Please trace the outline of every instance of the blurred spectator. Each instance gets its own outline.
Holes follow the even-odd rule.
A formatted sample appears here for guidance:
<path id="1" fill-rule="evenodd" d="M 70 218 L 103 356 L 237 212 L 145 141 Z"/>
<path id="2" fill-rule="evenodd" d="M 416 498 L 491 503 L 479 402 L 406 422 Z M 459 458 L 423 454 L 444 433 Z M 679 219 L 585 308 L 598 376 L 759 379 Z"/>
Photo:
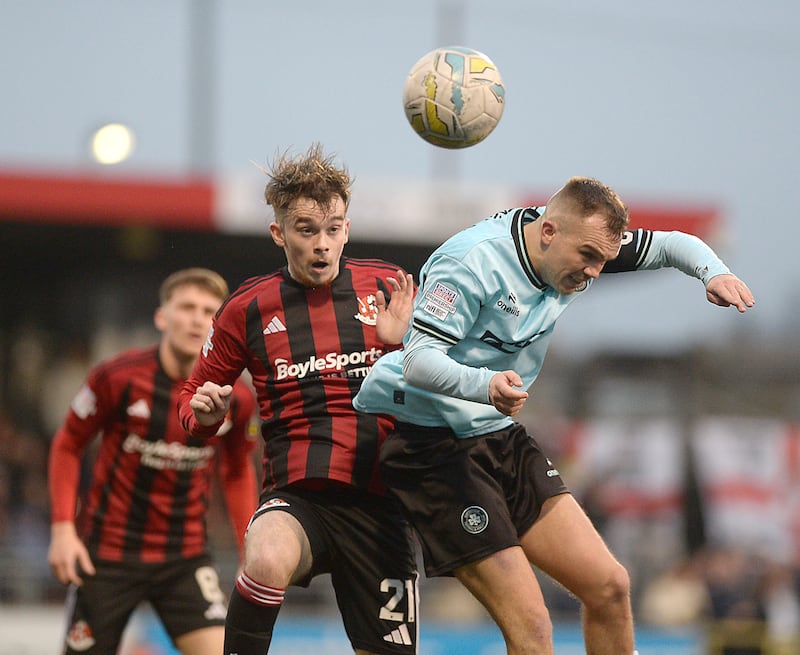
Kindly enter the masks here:
<path id="1" fill-rule="evenodd" d="M 60 426 L 73 398 L 82 385 L 87 371 L 91 363 L 88 352 L 88 347 L 84 340 L 79 338 L 72 338 L 62 345 L 49 366 L 47 374 L 42 380 L 41 387 L 39 408 L 43 430 L 48 435 L 54 434 Z"/>
<path id="2" fill-rule="evenodd" d="M 732 546 L 716 546 L 700 552 L 653 579 L 643 595 L 639 616 L 644 623 L 662 628 L 685 627 L 706 623 L 708 627 L 708 655 L 797 655 L 800 651 L 800 581 L 797 570 L 789 566 Z"/>
<path id="3" fill-rule="evenodd" d="M 52 585 L 40 581 L 49 579 L 49 569 L 46 562 L 47 545 L 49 537 L 49 518 L 46 475 L 47 443 L 33 433 L 17 427 L 5 409 L 0 408 L 0 561 L 4 572 L 0 579 L 0 599 L 4 602 L 34 602 L 44 600 L 43 596 Z"/>
<path id="4" fill-rule="evenodd" d="M 763 598 L 766 620 L 767 641 L 770 655 L 797 655 L 800 651 L 800 576 L 796 570 L 782 563 L 770 562 L 766 568 L 763 587 Z"/>
<path id="5" fill-rule="evenodd" d="M 693 626 L 703 621 L 710 611 L 710 598 L 698 559 L 687 558 L 678 562 L 674 567 L 655 577 L 646 587 L 643 593 L 639 615 L 644 623 L 661 628 L 673 628 Z"/>

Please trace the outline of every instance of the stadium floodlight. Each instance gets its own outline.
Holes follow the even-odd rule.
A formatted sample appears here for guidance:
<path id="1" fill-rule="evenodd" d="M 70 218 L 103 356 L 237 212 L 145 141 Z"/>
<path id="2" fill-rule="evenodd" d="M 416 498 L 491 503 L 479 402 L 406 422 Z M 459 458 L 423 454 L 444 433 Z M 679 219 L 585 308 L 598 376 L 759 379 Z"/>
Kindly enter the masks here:
<path id="1" fill-rule="evenodd" d="M 91 142 L 91 152 L 94 159 L 101 164 L 108 165 L 121 163 L 130 157 L 135 145 L 135 139 L 133 131 L 127 126 L 119 123 L 110 123 L 101 127 L 94 132 Z"/>

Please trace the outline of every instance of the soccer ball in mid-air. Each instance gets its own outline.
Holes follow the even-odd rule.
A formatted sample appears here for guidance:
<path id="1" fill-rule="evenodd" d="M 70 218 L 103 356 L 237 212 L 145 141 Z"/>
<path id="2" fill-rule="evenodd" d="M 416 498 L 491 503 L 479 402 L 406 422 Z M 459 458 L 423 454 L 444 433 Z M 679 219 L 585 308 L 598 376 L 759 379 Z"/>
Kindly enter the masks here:
<path id="1" fill-rule="evenodd" d="M 456 149 L 471 146 L 484 140 L 496 127 L 503 113 L 505 101 L 505 88 L 499 71 L 489 57 L 475 50 L 459 46 L 450 46 L 433 50 L 418 60 L 409 73 L 404 84 L 403 99 L 405 114 L 413 129 L 429 143 L 446 148 Z"/>

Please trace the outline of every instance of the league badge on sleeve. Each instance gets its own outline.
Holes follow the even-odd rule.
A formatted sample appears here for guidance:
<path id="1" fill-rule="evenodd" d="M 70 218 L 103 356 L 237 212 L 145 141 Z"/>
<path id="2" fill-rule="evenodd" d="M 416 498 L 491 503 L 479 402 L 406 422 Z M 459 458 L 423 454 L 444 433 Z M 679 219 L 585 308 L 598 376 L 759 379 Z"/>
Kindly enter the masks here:
<path id="1" fill-rule="evenodd" d="M 437 282 L 432 290 L 427 292 L 425 296 L 425 303 L 422 310 L 443 321 L 446 320 L 449 314 L 455 313 L 455 302 L 458 296 L 458 292 L 443 284 Z"/>

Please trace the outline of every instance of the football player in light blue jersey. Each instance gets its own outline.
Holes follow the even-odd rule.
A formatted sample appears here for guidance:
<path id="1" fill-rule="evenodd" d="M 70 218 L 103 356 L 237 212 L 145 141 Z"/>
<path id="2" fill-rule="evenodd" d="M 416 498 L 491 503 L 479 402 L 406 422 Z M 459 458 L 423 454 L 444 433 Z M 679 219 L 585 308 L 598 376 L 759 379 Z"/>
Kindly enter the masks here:
<path id="1" fill-rule="evenodd" d="M 405 338 L 405 349 L 385 355 L 374 365 L 353 402 L 357 410 L 396 416 L 398 425 L 381 450 L 382 471 L 387 484 L 402 501 L 419 535 L 428 576 L 454 575 L 482 602 L 502 630 L 509 654 L 553 654 L 551 621 L 531 564 L 553 577 L 581 600 L 584 634 L 587 655 L 627 655 L 635 652 L 628 574 L 608 549 L 535 440 L 514 420 L 528 397 L 527 390 L 539 374 L 556 321 L 569 303 L 584 294 L 600 273 L 674 267 L 703 281 L 709 301 L 720 306 L 734 306 L 742 313 L 755 303 L 751 292 L 701 239 L 683 233 L 628 229 L 628 211 L 614 190 L 591 178 L 572 178 L 542 207 L 516 208 L 497 214 L 453 236 L 436 250 L 423 266 L 410 329 Z"/>

